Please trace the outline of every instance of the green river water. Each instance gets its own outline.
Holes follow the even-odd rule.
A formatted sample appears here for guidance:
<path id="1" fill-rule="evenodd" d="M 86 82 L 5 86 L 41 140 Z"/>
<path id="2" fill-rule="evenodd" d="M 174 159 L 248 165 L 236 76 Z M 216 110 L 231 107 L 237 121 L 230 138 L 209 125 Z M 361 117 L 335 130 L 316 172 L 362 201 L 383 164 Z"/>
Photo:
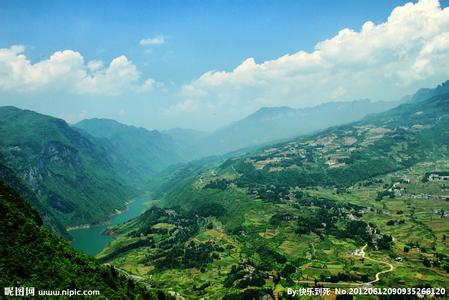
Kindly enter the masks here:
<path id="1" fill-rule="evenodd" d="M 128 209 L 122 213 L 111 217 L 110 224 L 106 225 L 97 226 L 69 231 L 70 235 L 72 236 L 72 240 L 71 244 L 77 249 L 89 255 L 93 256 L 99 253 L 106 245 L 114 239 L 110 236 L 101 233 L 109 226 L 119 224 L 136 217 L 142 213 L 148 208 L 148 204 L 151 200 L 151 193 L 146 193 L 134 198 L 128 205 Z"/>

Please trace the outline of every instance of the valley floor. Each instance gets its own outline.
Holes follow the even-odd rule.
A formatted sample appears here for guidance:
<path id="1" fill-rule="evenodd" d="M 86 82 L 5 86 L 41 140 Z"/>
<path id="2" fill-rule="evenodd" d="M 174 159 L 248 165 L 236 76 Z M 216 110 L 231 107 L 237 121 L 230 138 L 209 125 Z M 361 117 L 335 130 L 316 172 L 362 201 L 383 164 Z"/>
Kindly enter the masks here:
<path id="1" fill-rule="evenodd" d="M 163 259 L 170 247 L 139 247 L 111 256 L 118 249 L 149 236 L 156 241 L 162 241 L 182 227 L 170 219 L 154 224 L 149 235 L 141 234 L 138 238 L 128 235 L 133 227 L 122 227 L 118 238 L 97 257 L 109 261 L 152 287 L 170 290 L 189 299 L 200 297 L 218 298 L 251 290 L 255 288 L 277 296 L 286 295 L 287 289 L 311 286 L 338 287 L 372 286 L 377 287 L 445 287 L 449 281 L 448 267 L 449 203 L 446 197 L 449 193 L 449 181 L 423 181 L 426 172 L 437 170 L 449 170 L 449 160 L 422 163 L 410 168 L 358 183 L 343 191 L 330 188 L 301 189 L 296 191 L 308 195 L 311 199 L 320 198 L 334 200 L 338 203 L 353 205 L 357 209 L 344 207 L 338 208 L 343 221 L 362 220 L 384 235 L 392 236 L 391 248 L 379 249 L 378 244 L 371 244 L 355 238 L 336 237 L 324 224 L 323 230 L 299 234 L 297 221 L 306 211 L 315 209 L 316 204 L 304 206 L 294 197 L 288 200 L 277 202 L 269 202 L 250 195 L 243 189 L 235 187 L 226 190 L 204 189 L 204 185 L 213 178 L 232 175 L 210 173 L 208 178 L 203 175 L 192 185 L 198 188 L 194 192 L 206 198 L 222 197 L 221 201 L 226 206 L 228 200 L 239 203 L 226 219 L 210 216 L 202 219 L 197 232 L 187 240 L 185 244 L 198 245 L 210 244 L 214 258 L 209 263 L 180 267 L 173 265 L 156 264 L 145 258 Z M 193 246 L 191 255 L 198 254 Z M 184 193 L 183 198 L 192 196 Z M 294 267 L 286 271 L 288 265 Z M 190 253 L 183 252 L 184 257 Z"/>

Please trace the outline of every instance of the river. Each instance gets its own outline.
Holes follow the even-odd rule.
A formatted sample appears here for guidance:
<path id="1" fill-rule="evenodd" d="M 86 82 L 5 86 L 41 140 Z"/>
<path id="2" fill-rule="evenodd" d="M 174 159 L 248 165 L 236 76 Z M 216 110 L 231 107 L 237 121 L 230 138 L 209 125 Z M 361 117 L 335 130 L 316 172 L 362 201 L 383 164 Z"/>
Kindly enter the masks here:
<path id="1" fill-rule="evenodd" d="M 119 214 L 112 216 L 109 224 L 87 228 L 78 229 L 69 231 L 70 235 L 72 236 L 72 240 L 71 244 L 77 249 L 89 255 L 94 256 L 103 250 L 113 239 L 111 236 L 102 234 L 103 231 L 109 226 L 119 224 L 136 217 L 145 211 L 149 207 L 149 203 L 152 199 L 150 193 L 145 193 L 132 199 L 128 206 L 127 210 Z"/>

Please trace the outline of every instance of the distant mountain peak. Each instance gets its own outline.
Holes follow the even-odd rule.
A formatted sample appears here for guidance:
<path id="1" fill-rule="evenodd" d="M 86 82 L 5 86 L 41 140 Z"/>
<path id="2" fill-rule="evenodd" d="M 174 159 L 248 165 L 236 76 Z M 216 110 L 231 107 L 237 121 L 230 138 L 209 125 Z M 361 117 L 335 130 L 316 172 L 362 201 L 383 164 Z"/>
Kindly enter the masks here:
<path id="1" fill-rule="evenodd" d="M 435 96 L 441 95 L 449 93 L 449 80 L 446 80 L 434 88 L 423 88 L 418 90 L 415 94 L 410 97 L 409 96 L 409 101 L 412 102 L 420 102 L 424 100 L 426 100 Z"/>
<path id="2" fill-rule="evenodd" d="M 90 131 L 89 134 L 99 137 L 108 137 L 112 134 L 117 130 L 135 130 L 143 132 L 150 133 L 154 135 L 162 135 L 162 133 L 157 130 L 149 130 L 143 127 L 125 124 L 115 120 L 106 118 L 92 118 L 88 119 L 85 119 L 77 123 L 73 124 L 73 126 L 79 128 Z"/>
<path id="3" fill-rule="evenodd" d="M 246 119 L 262 119 L 267 118 L 271 119 L 272 118 L 281 116 L 286 114 L 293 113 L 297 110 L 296 109 L 286 106 L 282 106 L 278 107 L 263 107 L 247 117 Z"/>
<path id="4" fill-rule="evenodd" d="M 296 109 L 286 106 L 278 106 L 274 107 L 262 107 L 255 112 L 254 114 L 261 114 L 269 112 L 281 112 L 294 110 Z"/>

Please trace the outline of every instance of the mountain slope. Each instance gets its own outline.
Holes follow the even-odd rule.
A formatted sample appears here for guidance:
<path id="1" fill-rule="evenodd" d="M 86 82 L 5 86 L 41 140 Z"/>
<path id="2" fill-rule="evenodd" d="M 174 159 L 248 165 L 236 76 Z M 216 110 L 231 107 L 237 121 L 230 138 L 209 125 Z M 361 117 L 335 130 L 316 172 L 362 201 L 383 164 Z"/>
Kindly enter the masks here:
<path id="1" fill-rule="evenodd" d="M 96 260 L 76 251 L 67 243 L 42 225 L 42 221 L 36 211 L 8 185 L 0 180 L 0 210 L 2 218 L 0 220 L 0 230 L 2 234 L 0 238 L 0 286 L 5 287 L 34 287 L 36 297 L 39 290 L 57 290 L 62 291 L 67 289 L 83 291 L 94 290 L 100 291 L 101 298 L 108 299 L 156 299 L 153 295 L 143 287 L 117 272 L 114 268 L 100 265 Z"/>
<path id="2" fill-rule="evenodd" d="M 33 112 L 12 107 L 0 107 L 0 153 L 6 166 L 14 172 L 19 178 L 27 183 L 39 200 L 41 206 L 58 219 L 65 226 L 104 221 L 116 209 L 124 207 L 124 202 L 133 194 L 133 189 L 123 184 L 108 161 L 104 148 L 95 141 L 92 137 L 74 130 L 62 120 Z"/>
<path id="3" fill-rule="evenodd" d="M 205 154 L 221 154 L 250 146 L 259 145 L 270 142 L 278 141 L 303 134 L 309 134 L 328 127 L 342 124 L 358 120 L 371 113 L 381 112 L 396 106 L 399 102 L 373 102 L 369 100 L 361 100 L 350 102 L 338 102 L 328 103 L 311 108 L 299 109 L 295 109 L 287 107 L 272 107 L 262 108 L 247 117 L 224 128 L 218 130 L 198 142 L 195 149 L 200 153 Z"/>
<path id="4" fill-rule="evenodd" d="M 17 191 L 26 198 L 32 207 L 38 211 L 41 218 L 46 226 L 65 238 L 70 240 L 70 235 L 69 235 L 60 221 L 40 202 L 38 198 L 33 192 L 30 186 L 23 180 L 17 177 L 15 173 L 9 168 L 4 165 L 4 162 L 0 155 L 0 180 L 6 182 Z"/>
<path id="5" fill-rule="evenodd" d="M 143 128 L 139 128 L 122 124 L 116 121 L 107 119 L 88 119 L 75 124 L 74 126 L 83 130 L 95 137 L 101 140 L 104 146 L 107 150 L 108 157 L 111 162 L 117 171 L 121 173 L 125 180 L 129 178 L 144 182 L 150 177 L 163 169 L 169 165 L 180 161 L 181 159 L 177 152 L 177 148 L 173 139 L 169 136 L 155 130 L 149 131 Z"/>

